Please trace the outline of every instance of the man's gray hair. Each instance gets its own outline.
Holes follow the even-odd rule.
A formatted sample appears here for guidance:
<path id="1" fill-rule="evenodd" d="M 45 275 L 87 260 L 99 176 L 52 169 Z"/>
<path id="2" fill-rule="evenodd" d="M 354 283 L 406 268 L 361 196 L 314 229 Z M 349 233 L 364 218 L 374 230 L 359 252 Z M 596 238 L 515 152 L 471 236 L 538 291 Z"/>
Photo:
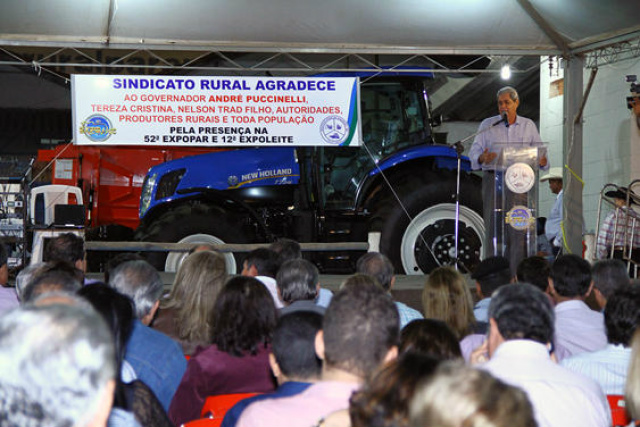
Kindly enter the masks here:
<path id="1" fill-rule="evenodd" d="M 108 382 L 116 377 L 116 365 L 113 338 L 104 321 L 96 312 L 81 306 L 55 304 L 43 306 L 30 305 L 7 311 L 0 318 L 0 364 L 2 371 L 0 378 L 0 424 L 15 427 L 45 426 L 50 427 L 79 427 L 87 425 L 96 413 Z"/>
<path id="2" fill-rule="evenodd" d="M 317 291 L 316 287 L 319 282 L 319 272 L 316 266 L 309 261 L 302 259 L 292 259 L 282 264 L 276 276 L 276 282 L 283 302 L 290 304 L 296 301 L 307 300 L 314 300 L 317 295 Z"/>
<path id="3" fill-rule="evenodd" d="M 110 274 L 109 285 L 114 288 L 119 292 L 130 297 L 134 302 L 136 315 L 139 320 L 150 313 L 153 306 L 160 298 L 162 294 L 164 286 L 159 274 L 155 268 L 146 261 L 138 260 L 125 262 L 116 267 L 114 271 Z"/>
<path id="4" fill-rule="evenodd" d="M 497 99 L 502 95 L 506 93 L 508 93 L 512 101 L 516 102 L 519 98 L 518 91 L 517 93 L 516 89 L 510 86 L 506 86 L 500 89 L 499 89 L 497 93 L 496 98 Z"/>
<path id="5" fill-rule="evenodd" d="M 374 277 L 384 289 L 389 292 L 394 274 L 394 270 L 392 262 L 383 254 L 376 252 L 368 252 L 359 258 L 356 265 L 356 269 L 358 273 L 365 274 Z"/>
<path id="6" fill-rule="evenodd" d="M 45 263 L 36 263 L 28 266 L 21 270 L 17 275 L 15 281 L 15 286 L 17 295 L 19 300 L 23 302 L 24 294 L 25 290 L 29 284 L 33 279 L 37 271 L 41 268 L 45 266 Z"/>
<path id="7" fill-rule="evenodd" d="M 619 286 L 626 286 L 630 284 L 630 281 L 627 268 L 624 262 L 619 259 L 603 259 L 605 260 L 600 260 L 594 264 L 591 271 L 594 287 L 599 290 L 607 300 Z"/>

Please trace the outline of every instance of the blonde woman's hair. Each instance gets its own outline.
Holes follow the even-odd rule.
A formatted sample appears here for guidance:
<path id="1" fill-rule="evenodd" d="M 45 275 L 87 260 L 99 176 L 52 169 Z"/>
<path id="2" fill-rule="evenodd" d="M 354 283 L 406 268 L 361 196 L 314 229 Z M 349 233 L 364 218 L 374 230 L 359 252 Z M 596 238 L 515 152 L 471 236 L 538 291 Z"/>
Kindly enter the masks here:
<path id="1" fill-rule="evenodd" d="M 459 340 L 471 332 L 475 323 L 471 293 L 464 277 L 452 267 L 439 267 L 432 271 L 428 277 L 423 289 L 422 296 L 423 313 L 425 318 L 443 320 L 454 332 Z"/>
<path id="2" fill-rule="evenodd" d="M 636 420 L 640 419 L 640 328 L 637 327 L 631 342 L 632 353 L 627 378 L 625 390 L 625 401 L 627 409 L 632 418 Z"/>
<path id="3" fill-rule="evenodd" d="M 220 253 L 206 250 L 196 252 L 186 257 L 177 272 L 169 297 L 161 302 L 160 309 L 174 309 L 176 313 L 175 321 L 177 322 L 178 337 L 182 340 L 192 342 L 210 342 L 212 326 L 211 319 L 214 306 L 218 295 L 227 280 L 227 273 L 224 258 Z"/>

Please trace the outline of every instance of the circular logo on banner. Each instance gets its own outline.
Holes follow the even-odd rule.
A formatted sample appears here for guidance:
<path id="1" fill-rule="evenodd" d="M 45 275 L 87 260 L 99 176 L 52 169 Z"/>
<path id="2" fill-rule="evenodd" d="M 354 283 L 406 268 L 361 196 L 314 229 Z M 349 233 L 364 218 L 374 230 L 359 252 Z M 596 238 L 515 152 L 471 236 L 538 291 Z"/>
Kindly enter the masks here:
<path id="1" fill-rule="evenodd" d="M 525 163 L 516 163 L 507 168 L 505 175 L 506 184 L 509 190 L 515 193 L 524 193 L 530 190 L 533 186 L 535 182 L 535 173 L 529 165 Z"/>
<path id="2" fill-rule="evenodd" d="M 105 116 L 96 114 L 89 117 L 81 123 L 80 133 L 86 135 L 89 140 L 96 142 L 102 142 L 107 140 L 112 135 L 116 133 L 116 129 L 111 127 L 110 120 Z"/>
<path id="3" fill-rule="evenodd" d="M 322 121 L 320 128 L 320 133 L 325 141 L 331 144 L 338 145 L 344 142 L 347 138 L 349 134 L 349 127 L 347 122 L 342 118 L 338 116 L 329 116 Z"/>
<path id="4" fill-rule="evenodd" d="M 517 205 L 507 212 L 505 221 L 513 228 L 517 230 L 525 230 L 531 227 L 535 224 L 535 219 L 532 214 L 531 210 L 525 206 Z"/>

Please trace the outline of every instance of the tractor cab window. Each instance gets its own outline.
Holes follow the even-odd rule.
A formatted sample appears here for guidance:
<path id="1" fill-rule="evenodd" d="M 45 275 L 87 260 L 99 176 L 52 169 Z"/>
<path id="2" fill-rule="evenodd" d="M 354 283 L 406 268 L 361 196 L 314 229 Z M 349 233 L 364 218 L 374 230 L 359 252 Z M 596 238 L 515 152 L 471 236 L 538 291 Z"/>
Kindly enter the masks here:
<path id="1" fill-rule="evenodd" d="M 355 200 L 356 190 L 367 174 L 381 160 L 407 147 L 431 142 L 431 137 L 424 88 L 421 79 L 409 79 L 400 82 L 396 80 L 387 82 L 383 81 L 366 82 L 361 85 L 361 114 L 363 147 L 340 147 L 323 149 L 324 199 L 327 207 L 339 209 L 352 207 Z"/>
<path id="2" fill-rule="evenodd" d="M 362 122 L 362 132 L 363 140 L 371 152 L 376 154 L 380 159 L 409 146 L 424 143 L 429 136 L 425 101 L 422 86 L 414 84 L 404 84 L 400 82 L 378 82 L 370 84 L 363 84 L 361 90 Z"/>

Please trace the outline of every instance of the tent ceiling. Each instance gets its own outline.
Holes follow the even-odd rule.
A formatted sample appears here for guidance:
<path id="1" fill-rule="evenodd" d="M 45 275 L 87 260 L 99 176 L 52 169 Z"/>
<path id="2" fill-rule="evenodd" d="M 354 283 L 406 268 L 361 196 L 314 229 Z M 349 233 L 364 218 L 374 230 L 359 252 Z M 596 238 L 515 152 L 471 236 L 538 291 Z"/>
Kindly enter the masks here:
<path id="1" fill-rule="evenodd" d="M 570 48 L 588 49 L 596 43 L 632 38 L 640 36 L 640 2 L 633 0 L 452 0 L 445 1 L 401 0 L 386 2 L 379 0 L 336 0 L 314 1 L 288 0 L 90 0 L 22 0 L 18 1 L 2 0 L 0 4 L 0 46 L 27 46 L 90 47 L 100 49 L 124 49 L 270 51 L 449 54 L 513 54 L 542 55 L 566 53 L 553 36 L 555 31 Z"/>
<path id="2" fill-rule="evenodd" d="M 492 100 L 498 80 L 497 71 L 506 61 L 515 69 L 511 84 L 530 92 L 527 115 L 536 119 L 539 57 L 549 55 L 588 54 L 587 65 L 594 66 L 622 58 L 620 54 L 640 57 L 640 0 L 454 0 L 440 1 L 414 0 L 326 0 L 313 2 L 309 0 L 22 0 L 0 0 L 0 66 L 16 66 L 26 71 L 35 71 L 57 83 L 64 84 L 71 73 L 250 74 L 307 74 L 325 71 L 368 69 L 379 67 L 430 68 L 443 76 L 435 79 L 434 91 L 455 73 L 475 77 L 473 82 L 436 109 L 450 120 L 479 120 L 495 107 L 492 102 L 480 103 L 478 99 Z"/>

